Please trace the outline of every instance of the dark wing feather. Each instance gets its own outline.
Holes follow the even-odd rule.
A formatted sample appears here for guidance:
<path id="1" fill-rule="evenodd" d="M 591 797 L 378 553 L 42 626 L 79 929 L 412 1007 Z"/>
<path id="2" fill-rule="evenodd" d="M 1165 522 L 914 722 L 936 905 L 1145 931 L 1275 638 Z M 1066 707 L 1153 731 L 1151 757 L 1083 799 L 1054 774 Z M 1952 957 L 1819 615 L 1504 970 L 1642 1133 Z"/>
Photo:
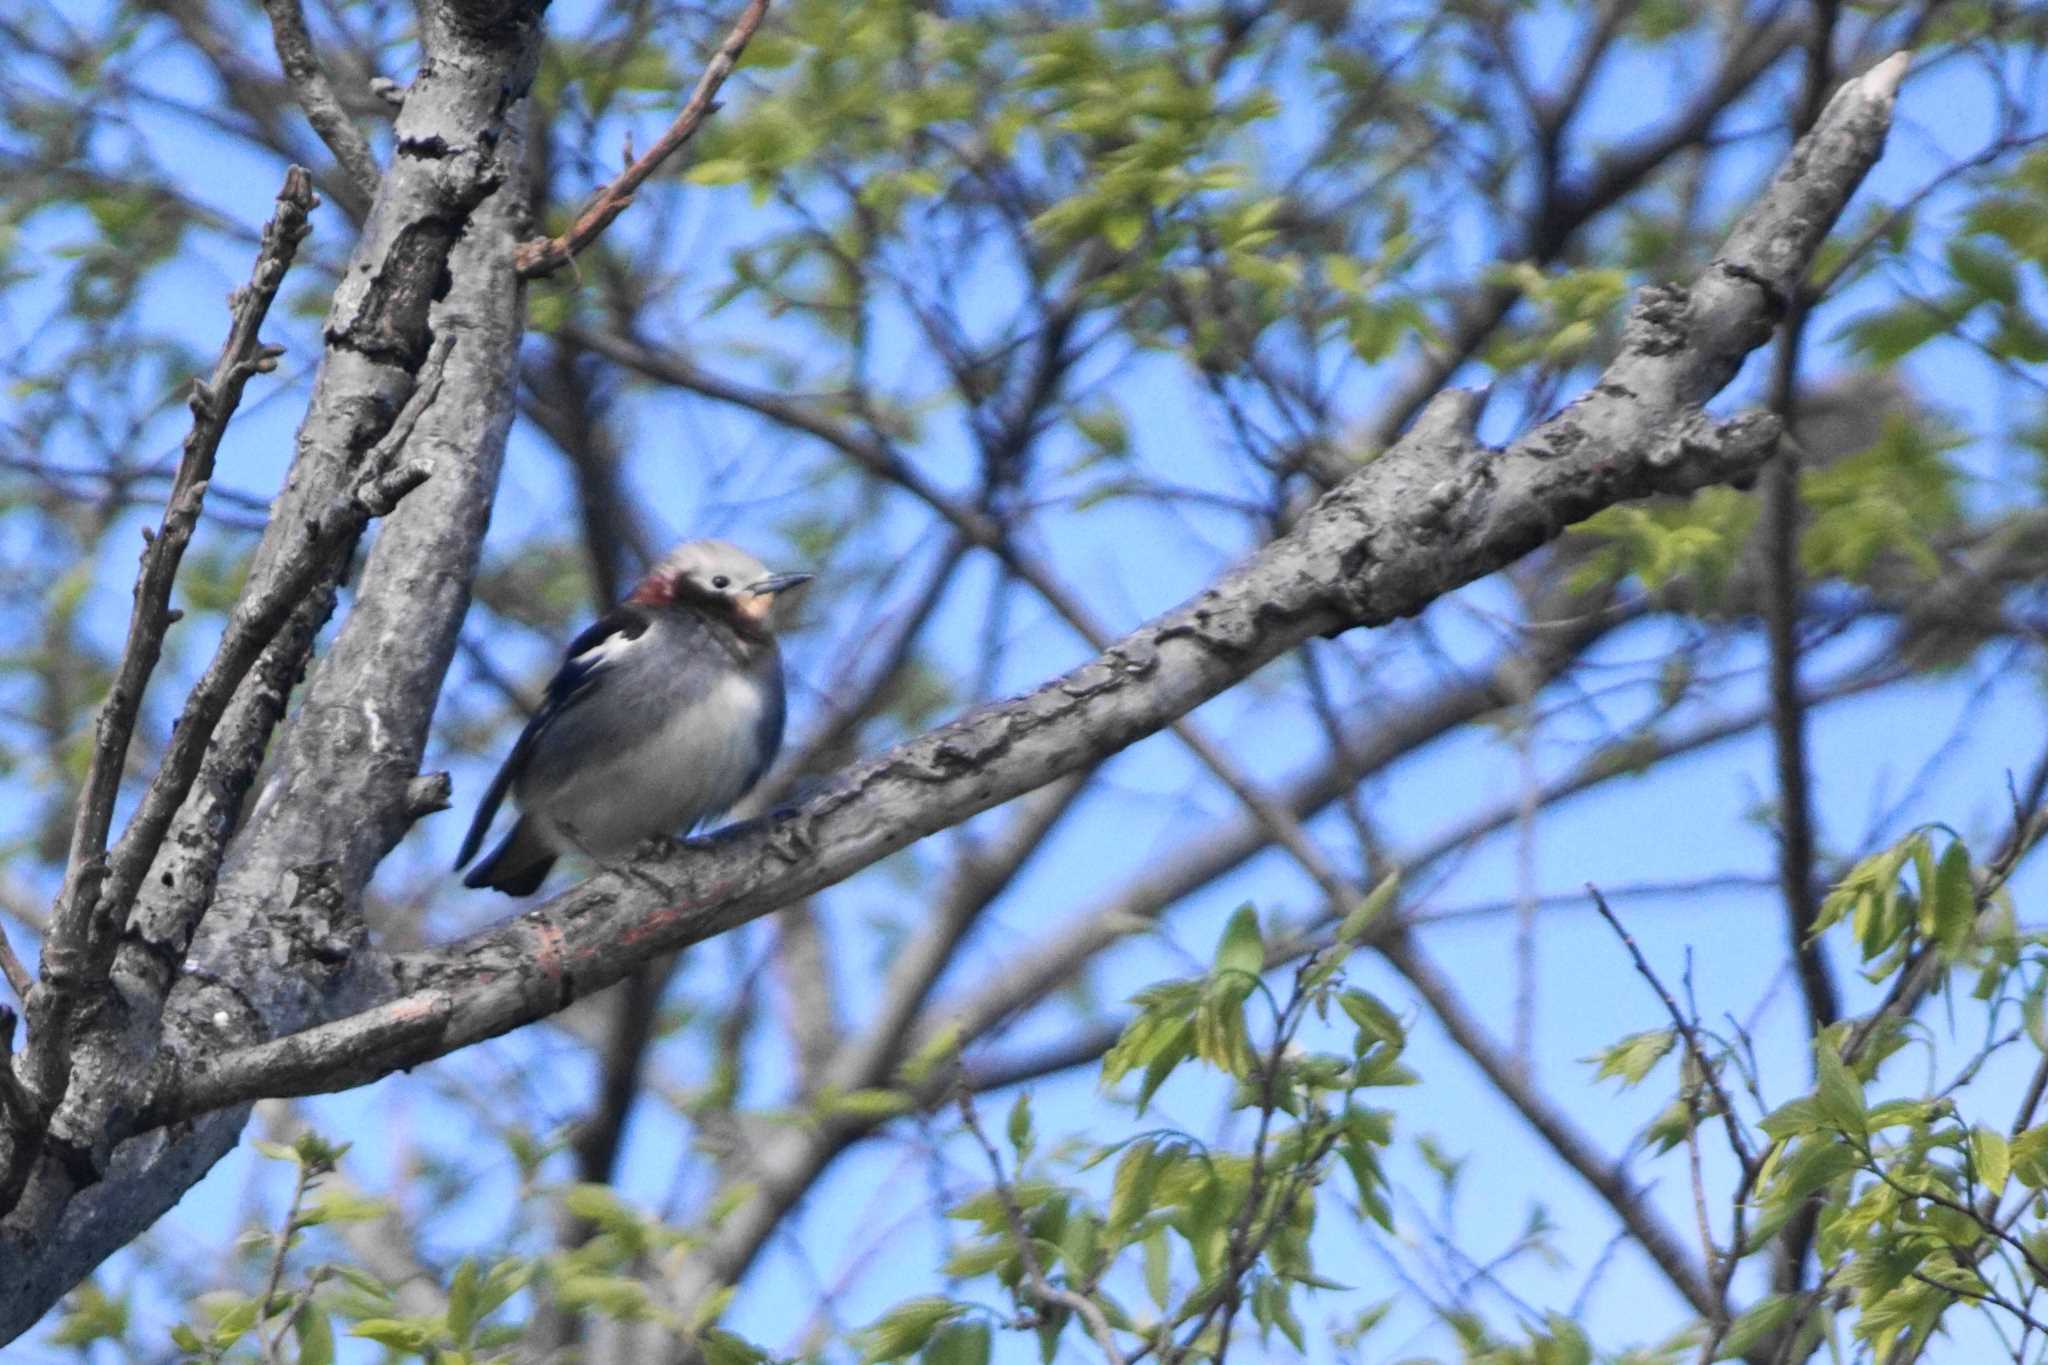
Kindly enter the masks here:
<path id="1" fill-rule="evenodd" d="M 764 689 L 765 703 L 756 725 L 756 761 L 739 793 L 742 797 L 759 782 L 771 766 L 780 748 L 784 733 L 786 710 L 785 688 L 779 656 L 771 650 Z"/>
<path id="2" fill-rule="evenodd" d="M 594 690 L 605 668 L 605 659 L 589 656 L 611 638 L 636 639 L 649 628 L 649 616 L 634 607 L 623 604 L 612 609 L 577 636 L 567 648 L 564 661 L 549 683 L 539 710 L 530 719 L 487 790 L 459 850 L 455 866 L 460 869 L 476 854 L 507 791 L 523 770 L 538 739 L 558 717 Z"/>

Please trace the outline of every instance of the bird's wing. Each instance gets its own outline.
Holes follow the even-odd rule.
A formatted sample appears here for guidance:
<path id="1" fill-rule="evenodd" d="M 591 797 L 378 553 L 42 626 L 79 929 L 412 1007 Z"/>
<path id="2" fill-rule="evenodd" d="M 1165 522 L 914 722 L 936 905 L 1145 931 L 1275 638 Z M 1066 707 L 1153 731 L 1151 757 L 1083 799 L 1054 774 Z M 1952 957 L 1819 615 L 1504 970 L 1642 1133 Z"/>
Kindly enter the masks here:
<path id="1" fill-rule="evenodd" d="M 484 795 L 458 853 L 455 867 L 461 868 L 476 854 L 509 787 L 520 776 L 539 737 L 565 712 L 592 693 L 623 650 L 647 631 L 651 619 L 639 610 L 623 604 L 612 609 L 577 636 L 568 647 L 564 662 L 550 681 L 539 710 L 531 717 Z"/>

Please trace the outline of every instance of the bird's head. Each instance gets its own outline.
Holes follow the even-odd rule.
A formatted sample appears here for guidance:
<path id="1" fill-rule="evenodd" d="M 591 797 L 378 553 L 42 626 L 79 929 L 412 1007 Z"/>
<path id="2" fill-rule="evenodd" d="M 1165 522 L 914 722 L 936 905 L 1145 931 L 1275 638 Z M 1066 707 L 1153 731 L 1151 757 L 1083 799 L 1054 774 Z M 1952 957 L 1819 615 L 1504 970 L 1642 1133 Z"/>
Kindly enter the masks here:
<path id="1" fill-rule="evenodd" d="M 706 539 L 684 542 L 673 549 L 643 578 L 628 600 L 636 605 L 655 607 L 690 606 L 753 635 L 767 632 L 777 596 L 812 579 L 807 573 L 774 573 L 748 552 L 727 542 Z"/>

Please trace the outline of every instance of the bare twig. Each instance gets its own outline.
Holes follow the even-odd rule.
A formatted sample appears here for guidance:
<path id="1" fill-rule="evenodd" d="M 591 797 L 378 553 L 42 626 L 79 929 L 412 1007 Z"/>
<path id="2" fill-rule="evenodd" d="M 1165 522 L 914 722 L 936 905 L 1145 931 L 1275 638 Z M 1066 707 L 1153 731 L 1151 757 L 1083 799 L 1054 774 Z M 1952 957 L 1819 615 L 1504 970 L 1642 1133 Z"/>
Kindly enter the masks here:
<path id="1" fill-rule="evenodd" d="M 543 277 L 569 262 L 599 236 L 631 203 L 636 190 L 673 154 L 688 143 L 715 107 L 714 95 L 736 67 L 738 60 L 765 17 L 769 0 L 750 0 L 712 57 L 678 117 L 648 151 L 631 162 L 616 178 L 598 190 L 566 231 L 555 238 L 536 238 L 521 245 L 514 260 L 521 278 Z"/>
<path id="2" fill-rule="evenodd" d="M 26 1004 L 34 980 L 12 948 L 6 937 L 4 928 L 0 928 L 0 971 L 19 1001 Z"/>
<path id="3" fill-rule="evenodd" d="M 1676 1234 L 1659 1218 L 1642 1191 L 1629 1178 L 1625 1169 L 1605 1156 L 1544 1094 L 1527 1085 L 1509 1055 L 1494 1041 L 1453 992 L 1443 974 L 1423 956 L 1407 935 L 1399 935 L 1380 949 L 1385 958 L 1420 994 L 1455 1042 L 1538 1131 L 1553 1151 L 1600 1195 L 1665 1276 L 1703 1317 L 1714 1318 L 1718 1303 L 1707 1278 L 1685 1250 Z"/>
<path id="4" fill-rule="evenodd" d="M 966 1128 L 985 1153 L 992 1172 L 993 1187 L 1002 1206 L 1025 1271 L 1027 1292 L 1043 1306 L 1067 1309 L 1081 1318 L 1110 1365 L 1125 1365 L 1126 1358 L 1118 1346 L 1102 1308 L 1090 1297 L 1051 1282 L 1046 1274 L 1014 1194 L 1003 1173 L 1000 1155 L 980 1126 L 970 1092 L 961 1089 L 956 1100 Z"/>
<path id="5" fill-rule="evenodd" d="M 1598 912 L 1624 944 L 1638 972 L 1649 982 L 1683 1039 L 1687 1049 L 1697 1061 L 1725 1124 L 1731 1148 L 1742 1163 L 1745 1173 L 1753 1177 L 1756 1159 L 1729 1096 L 1721 1084 L 1717 1072 L 1709 1063 L 1694 1021 L 1683 1011 L 1651 967 L 1633 938 L 1621 923 L 1598 888 L 1589 883 L 1586 889 L 1593 898 Z"/>
<path id="6" fill-rule="evenodd" d="M 287 1255 L 292 1245 L 304 1201 L 318 1173 L 312 1164 L 302 1160 L 296 1169 L 295 1185 L 269 1266 L 265 1290 L 259 1303 L 256 1333 L 266 1365 L 275 1365 L 283 1335 L 290 1327 L 292 1315 L 286 1314 L 274 1333 L 264 1332 L 263 1323 L 270 1315 L 270 1307 L 279 1292 Z"/>
<path id="7" fill-rule="evenodd" d="M 362 479 L 308 521 L 301 542 L 289 551 L 264 590 L 238 601 L 213 657 L 184 704 L 164 756 L 117 847 L 101 861 L 98 876 L 106 886 L 99 903 L 115 909 L 100 916 L 110 923 L 86 945 L 77 967 L 55 968 L 45 948 L 44 990 L 38 992 L 41 1014 L 30 1052 L 30 1074 L 44 1104 L 54 1108 L 63 1095 L 70 1071 L 69 1024 L 96 971 L 102 973 L 117 942 L 113 921 L 124 915 L 202 766 L 211 739 L 237 688 L 310 591 L 329 573 L 372 518 L 383 516 L 431 474 L 432 465 L 419 459 L 392 466 L 422 414 L 438 394 L 442 370 L 454 340 L 452 331 L 435 342 L 410 400 L 366 459 Z"/>
<path id="8" fill-rule="evenodd" d="M 144 691 L 160 657 L 165 633 L 180 615 L 169 606 L 178 567 L 200 513 L 221 440 L 250 376 L 273 369 L 281 351 L 262 343 L 258 334 L 298 247 L 310 231 L 308 216 L 317 203 L 306 170 L 289 168 L 247 285 L 230 295 L 231 329 L 209 379 L 196 382 L 189 402 L 194 418 L 158 529 L 149 535 L 134 593 L 135 606 L 118 671 L 97 719 L 93 755 L 75 815 L 65 879 L 53 912 L 43 954 L 43 979 L 60 1001 L 88 988 L 129 906 L 118 896 L 101 895 L 109 876 L 107 838 L 127 751 L 139 716 Z M 41 1101 L 53 1106 L 59 1095 L 39 1083 Z M 46 1054 L 61 1055 L 63 1047 L 40 1048 Z M 69 1012 L 60 1006 L 51 1022 Z"/>
<path id="9" fill-rule="evenodd" d="M 338 99 L 316 54 L 300 0 L 263 0 L 263 6 L 269 17 L 275 48 L 292 91 L 315 131 L 335 157 L 345 175 L 366 198 L 375 195 L 381 176 L 368 142 Z"/>

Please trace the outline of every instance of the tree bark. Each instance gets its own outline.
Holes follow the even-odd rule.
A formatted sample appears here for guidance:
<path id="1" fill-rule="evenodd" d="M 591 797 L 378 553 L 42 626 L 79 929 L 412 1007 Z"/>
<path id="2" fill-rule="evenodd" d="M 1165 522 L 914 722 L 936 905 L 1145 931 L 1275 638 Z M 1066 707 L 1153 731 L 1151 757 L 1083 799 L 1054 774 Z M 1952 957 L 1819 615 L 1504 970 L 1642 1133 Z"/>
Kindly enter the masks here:
<path id="1" fill-rule="evenodd" d="M 1321 499 L 1284 535 L 1192 599 L 1025 696 L 982 709 L 843 772 L 800 805 L 700 844 L 669 848 L 592 880 L 525 914 L 444 947 L 386 955 L 367 944 L 358 907 L 366 880 L 417 815 L 418 759 L 463 613 L 511 416 L 522 298 L 512 257 L 523 212 L 515 105 L 532 75 L 539 4 L 440 0 L 422 14 L 426 57 L 399 122 L 396 152 L 329 318 L 326 350 L 294 467 L 247 591 L 272 584 L 308 514 L 347 490 L 438 357 L 440 386 L 406 448 L 434 473 L 382 528 L 339 636 L 312 674 L 255 809 L 227 843 L 270 725 L 332 600 L 332 583 L 301 607 L 222 726 L 198 791 L 148 881 L 103 1008 L 56 1113 L 67 1159 L 30 1155 L 24 1196 L 0 1226 L 0 1341 L 21 1333 L 66 1289 L 150 1223 L 234 1143 L 252 1098 L 342 1090 L 508 1031 L 626 977 L 653 956 L 698 942 L 839 881 L 927 834 L 1103 761 L 1312 638 L 1415 614 L 1444 593 L 1491 573 L 1615 501 L 1753 478 L 1776 444 L 1777 422 L 1766 414 L 1716 421 L 1701 409 L 1771 331 L 1844 203 L 1881 151 L 1903 57 L 1844 87 L 1697 281 L 1642 291 L 1617 358 L 1581 400 L 1498 452 L 1475 441 L 1476 398 L 1442 394 L 1404 437 Z M 10 1132 L 7 1160 L 23 1162 L 24 1134 Z"/>

